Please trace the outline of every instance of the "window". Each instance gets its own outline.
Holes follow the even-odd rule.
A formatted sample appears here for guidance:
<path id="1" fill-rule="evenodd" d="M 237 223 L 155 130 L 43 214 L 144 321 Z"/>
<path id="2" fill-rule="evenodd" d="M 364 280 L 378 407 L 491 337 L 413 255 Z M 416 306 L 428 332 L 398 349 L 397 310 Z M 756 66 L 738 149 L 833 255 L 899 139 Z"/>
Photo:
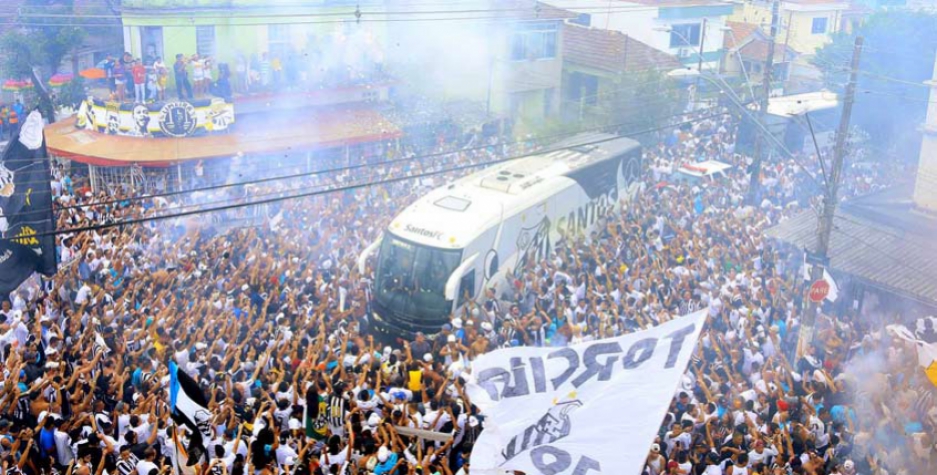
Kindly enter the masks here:
<path id="1" fill-rule="evenodd" d="M 475 270 L 473 269 L 463 276 L 460 282 L 459 294 L 457 300 L 460 304 L 465 302 L 465 298 L 471 299 L 475 297 Z"/>
<path id="2" fill-rule="evenodd" d="M 557 51 L 557 26 L 555 22 L 537 22 L 520 25 L 512 34 L 510 44 L 511 50 L 510 54 L 513 61 L 537 60 L 542 59 L 552 59 L 556 57 Z"/>
<path id="3" fill-rule="evenodd" d="M 164 58 L 163 49 L 163 34 L 162 27 L 143 27 L 141 30 L 141 41 L 143 48 L 143 60 L 146 65 L 152 65 L 157 57 Z"/>
<path id="4" fill-rule="evenodd" d="M 449 278 L 461 262 L 462 250 L 442 249 L 418 244 L 387 234 L 381 244 L 377 269 L 375 292 L 375 299 L 393 314 L 409 316 L 416 319 L 445 319 L 451 309 L 451 303 L 445 300 L 445 285 Z M 470 273 L 473 281 L 475 273 Z M 470 294 L 475 294 L 472 287 Z"/>
<path id="5" fill-rule="evenodd" d="M 201 57 L 212 57 L 215 53 L 215 28 L 212 24 L 208 26 L 196 26 L 196 52 Z"/>
<path id="6" fill-rule="evenodd" d="M 571 23 L 576 24 L 588 27 L 591 25 L 591 15 L 587 13 L 580 13 L 577 18 L 568 21 Z"/>
<path id="7" fill-rule="evenodd" d="M 699 46 L 701 38 L 701 24 L 697 23 L 692 24 L 680 24 L 672 25 L 670 36 L 670 47 L 674 48 L 690 46 Z"/>
<path id="8" fill-rule="evenodd" d="M 272 24 L 268 26 L 268 45 L 270 58 L 275 57 L 285 58 L 289 48 L 290 40 L 290 25 L 286 24 Z"/>
<path id="9" fill-rule="evenodd" d="M 817 18 L 813 18 L 812 23 L 811 34 L 825 34 L 827 30 L 827 23 L 828 19 L 825 17 L 819 17 Z"/>
<path id="10" fill-rule="evenodd" d="M 578 72 L 573 72 L 570 78 L 569 98 L 571 102 L 580 103 L 586 105 L 596 105 L 597 101 L 598 85 L 598 77 L 594 75 Z"/>

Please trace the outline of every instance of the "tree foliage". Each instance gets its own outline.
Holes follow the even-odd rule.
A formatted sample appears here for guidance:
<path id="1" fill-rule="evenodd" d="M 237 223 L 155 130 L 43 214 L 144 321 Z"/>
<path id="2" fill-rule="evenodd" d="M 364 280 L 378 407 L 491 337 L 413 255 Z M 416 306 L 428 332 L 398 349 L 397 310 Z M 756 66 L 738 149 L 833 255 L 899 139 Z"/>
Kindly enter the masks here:
<path id="1" fill-rule="evenodd" d="M 1 65 L 5 76 L 12 78 L 31 78 L 34 86 L 35 98 L 43 113 L 51 119 L 53 115 L 52 100 L 45 92 L 48 79 L 57 72 L 64 58 L 81 46 L 87 35 L 85 29 L 81 26 L 84 21 L 75 10 L 74 0 L 26 0 L 21 6 L 14 25 L 0 39 L 0 48 L 4 53 Z"/>
<path id="2" fill-rule="evenodd" d="M 0 40 L 0 45 L 6 53 L 3 64 L 3 68 L 7 75 L 15 77 L 27 77 L 34 66 L 40 68 L 40 75 L 45 79 L 56 73 L 63 59 L 82 44 L 87 35 L 85 30 L 81 25 L 82 21 L 77 17 L 73 0 L 26 0 L 22 6 L 15 23 L 16 27 L 9 30 Z"/>
<path id="3" fill-rule="evenodd" d="M 855 36 L 863 36 L 864 44 L 860 62 L 856 101 L 851 122 L 869 133 L 874 143 L 893 146 L 902 154 L 914 156 L 919 144 L 918 128 L 925 118 L 929 91 L 922 83 L 930 78 L 934 70 L 934 60 L 937 49 L 937 15 L 905 11 L 889 11 L 874 14 L 859 28 L 851 34 L 839 34 L 834 37 L 833 42 L 818 51 L 812 62 L 823 72 L 824 81 L 829 89 L 842 92 L 847 81 Z"/>

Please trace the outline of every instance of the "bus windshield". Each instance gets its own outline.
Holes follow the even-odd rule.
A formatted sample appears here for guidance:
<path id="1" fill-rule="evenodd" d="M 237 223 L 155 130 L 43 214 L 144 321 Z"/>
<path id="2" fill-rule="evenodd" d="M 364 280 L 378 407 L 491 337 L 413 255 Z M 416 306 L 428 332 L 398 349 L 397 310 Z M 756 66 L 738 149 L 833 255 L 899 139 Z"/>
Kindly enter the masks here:
<path id="1" fill-rule="evenodd" d="M 444 294 L 445 285 L 451 274 L 460 265 L 462 251 L 441 249 L 413 243 L 387 233 L 381 243 L 376 281 L 375 298 L 380 305 L 397 317 L 416 324 L 434 324 L 440 321 L 444 322 L 450 313 L 452 301 L 447 301 Z"/>

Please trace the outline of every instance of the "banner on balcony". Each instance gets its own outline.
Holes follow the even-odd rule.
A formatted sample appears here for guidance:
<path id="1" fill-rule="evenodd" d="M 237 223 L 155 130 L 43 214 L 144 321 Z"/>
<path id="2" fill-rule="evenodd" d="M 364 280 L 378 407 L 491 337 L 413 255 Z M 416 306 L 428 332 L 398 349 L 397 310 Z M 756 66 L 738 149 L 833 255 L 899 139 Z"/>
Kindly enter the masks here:
<path id="1" fill-rule="evenodd" d="M 184 137 L 222 132 L 226 131 L 234 122 L 234 109 L 233 104 L 217 98 L 191 101 L 177 101 L 150 103 L 129 103 L 107 102 L 89 97 L 80 105 L 75 124 L 77 128 L 115 135 L 139 137 Z"/>

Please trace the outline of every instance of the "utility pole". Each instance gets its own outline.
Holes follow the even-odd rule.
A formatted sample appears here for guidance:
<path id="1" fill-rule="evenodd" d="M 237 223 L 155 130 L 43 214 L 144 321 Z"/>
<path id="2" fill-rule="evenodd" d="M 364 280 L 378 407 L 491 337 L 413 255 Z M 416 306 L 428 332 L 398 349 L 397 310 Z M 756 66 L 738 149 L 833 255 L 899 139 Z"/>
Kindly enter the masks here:
<path id="1" fill-rule="evenodd" d="M 855 41 L 849 81 L 846 87 L 842 113 L 836 136 L 833 160 L 826 185 L 822 213 L 819 220 L 816 252 L 818 262 L 813 263 L 810 275 L 810 283 L 816 282 L 824 278 L 824 264 L 827 260 L 837 201 L 837 192 L 843 168 L 850 123 L 851 113 L 855 97 L 855 93 L 859 64 L 863 41 L 863 37 L 857 37 Z M 802 320 L 798 343 L 797 354 L 798 359 L 802 356 L 808 347 L 813 344 L 816 319 L 820 304 L 811 300 L 808 304 L 807 310 Z M 822 162 L 823 157 L 817 157 Z"/>
<path id="2" fill-rule="evenodd" d="M 697 107 L 700 107 L 701 101 L 700 81 L 702 73 L 703 58 L 705 41 L 706 36 L 707 18 L 703 17 L 701 25 L 700 40 L 700 45 L 698 55 L 698 65 L 696 83 L 695 88 Z"/>
<path id="3" fill-rule="evenodd" d="M 772 5 L 772 14 L 767 51 L 763 71 L 763 94 L 759 103 L 758 120 L 764 125 L 770 96 L 773 67 L 773 58 L 775 50 L 775 44 L 778 33 L 779 14 L 780 0 L 773 0 Z M 751 169 L 748 201 L 750 205 L 757 206 L 756 200 L 760 186 L 760 172 L 765 151 L 763 149 L 763 141 L 759 133 L 755 138 L 754 158 Z"/>

